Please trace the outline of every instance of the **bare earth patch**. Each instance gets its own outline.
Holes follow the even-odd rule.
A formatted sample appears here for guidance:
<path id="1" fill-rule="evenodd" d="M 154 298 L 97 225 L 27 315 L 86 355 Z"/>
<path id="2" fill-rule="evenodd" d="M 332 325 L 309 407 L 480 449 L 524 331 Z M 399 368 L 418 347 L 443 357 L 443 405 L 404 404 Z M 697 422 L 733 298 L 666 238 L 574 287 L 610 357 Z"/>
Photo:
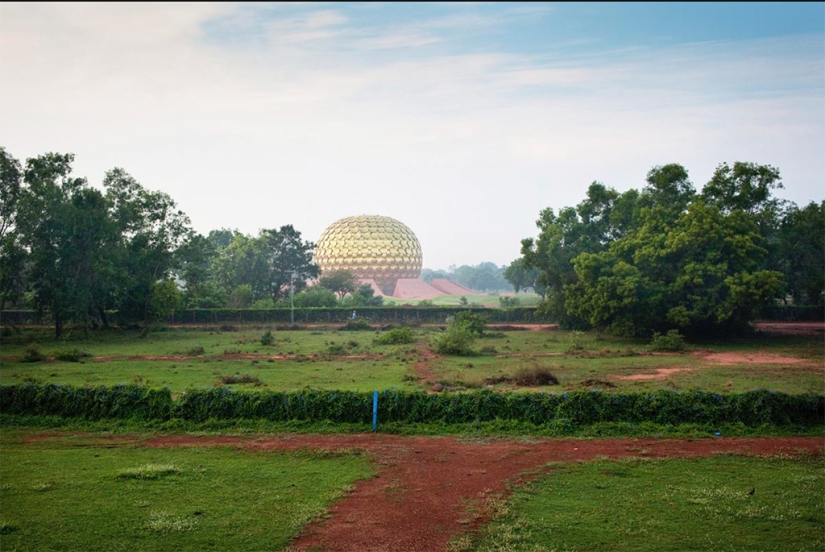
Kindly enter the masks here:
<path id="1" fill-rule="evenodd" d="M 689 372 L 693 370 L 692 368 L 658 368 L 652 373 L 638 373 L 626 376 L 615 376 L 617 379 L 625 381 L 661 380 L 666 379 L 670 374 L 682 372 Z"/>

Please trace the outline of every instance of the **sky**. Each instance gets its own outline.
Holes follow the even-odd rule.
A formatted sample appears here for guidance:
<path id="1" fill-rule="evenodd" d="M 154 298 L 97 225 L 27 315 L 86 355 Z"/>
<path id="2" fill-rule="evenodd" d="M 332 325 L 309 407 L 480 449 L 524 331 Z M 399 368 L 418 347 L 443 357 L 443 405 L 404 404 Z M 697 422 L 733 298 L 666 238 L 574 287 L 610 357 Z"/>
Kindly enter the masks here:
<path id="1" fill-rule="evenodd" d="M 643 188 L 648 170 L 669 163 L 683 164 L 699 191 L 720 163 L 753 162 L 778 167 L 785 187 L 775 195 L 801 205 L 825 199 L 825 3 L 342 3 L 148 3 L 40 4 L 0 3 L 0 145 L 20 161 L 48 152 L 75 153 L 74 173 L 99 187 L 107 170 L 121 166 L 148 189 L 168 192 L 200 233 L 226 227 L 250 234 L 290 223 L 313 243 L 334 220 L 363 214 L 391 216 L 409 226 L 422 244 L 425 268 L 438 269 L 490 261 L 502 266 L 519 257 L 521 239 L 535 236 L 539 211 L 578 204 L 594 180 L 620 191 Z"/>

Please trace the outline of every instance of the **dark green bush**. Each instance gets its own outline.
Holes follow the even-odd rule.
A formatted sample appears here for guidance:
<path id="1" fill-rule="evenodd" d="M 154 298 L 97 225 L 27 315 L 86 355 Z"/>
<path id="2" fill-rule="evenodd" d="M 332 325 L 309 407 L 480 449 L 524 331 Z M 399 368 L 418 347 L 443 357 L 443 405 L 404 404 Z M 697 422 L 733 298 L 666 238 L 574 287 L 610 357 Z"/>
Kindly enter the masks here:
<path id="1" fill-rule="evenodd" d="M 23 384 L 14 386 L 0 386 L 0 411 L 5 414 L 42 415 L 56 415 L 68 418 L 82 418 L 94 420 L 105 419 L 118 419 L 165 420 L 171 418 L 173 404 L 169 389 L 150 389 L 135 385 L 121 385 L 110 387 L 75 387 L 50 384 L 46 385 Z"/>
<path id="2" fill-rule="evenodd" d="M 351 321 L 347 323 L 347 324 L 338 329 L 341 331 L 371 331 L 376 329 L 364 320 L 357 320 L 355 321 Z"/>
<path id="3" fill-rule="evenodd" d="M 486 319 L 480 314 L 475 313 L 471 311 L 462 311 L 455 314 L 454 323 L 456 325 L 465 327 L 470 333 L 477 337 L 483 336 L 486 329 Z"/>
<path id="4" fill-rule="evenodd" d="M 81 359 L 91 357 L 91 354 L 78 348 L 67 348 L 56 351 L 53 355 L 55 358 L 57 360 L 69 362 L 80 362 Z"/>
<path id="5" fill-rule="evenodd" d="M 684 336 L 677 330 L 673 329 L 668 331 L 664 336 L 658 332 L 654 332 L 653 336 L 650 343 L 650 350 L 657 352 L 680 352 L 685 350 L 685 345 Z"/>
<path id="6" fill-rule="evenodd" d="M 267 330 L 261 337 L 260 341 L 263 346 L 270 346 L 275 343 L 275 339 L 271 331 Z"/>
<path id="7" fill-rule="evenodd" d="M 253 383 L 259 385 L 263 384 L 258 377 L 247 374 L 239 375 L 223 375 L 218 378 L 222 383 L 229 385 L 234 384 L 238 384 Z"/>
<path id="8" fill-rule="evenodd" d="M 475 339 L 475 335 L 463 325 L 451 324 L 445 331 L 435 334 L 431 339 L 431 343 L 434 351 L 440 354 L 448 355 L 469 356 L 476 354 L 472 347 Z"/>
<path id="9" fill-rule="evenodd" d="M 39 362 L 44 360 L 48 357 L 41 352 L 36 344 L 31 344 L 26 348 L 22 357 L 20 358 L 20 362 L 29 363 Z"/>
<path id="10" fill-rule="evenodd" d="M 390 345 L 409 344 L 415 342 L 416 340 L 414 333 L 409 327 L 398 328 L 392 329 L 384 333 L 374 340 L 374 343 L 378 345 Z"/>

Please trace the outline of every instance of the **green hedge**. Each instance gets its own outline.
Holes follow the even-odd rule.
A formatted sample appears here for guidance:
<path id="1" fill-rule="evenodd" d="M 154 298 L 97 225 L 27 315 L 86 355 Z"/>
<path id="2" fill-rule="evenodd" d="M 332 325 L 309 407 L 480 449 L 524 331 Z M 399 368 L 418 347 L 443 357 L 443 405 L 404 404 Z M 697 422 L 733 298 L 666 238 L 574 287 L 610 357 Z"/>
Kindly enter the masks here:
<path id="1" fill-rule="evenodd" d="M 166 420 L 172 417 L 174 407 L 169 389 L 151 389 L 135 385 L 119 385 L 111 387 L 76 387 L 52 384 L 46 385 L 22 384 L 10 386 L 0 386 L 0 412 L 7 414 L 36 415 L 55 415 L 70 418 L 83 418 L 92 420 L 111 419 Z"/>
<path id="2" fill-rule="evenodd" d="M 764 390 L 728 395 L 698 391 L 682 392 L 663 390 L 653 392 L 617 394 L 594 391 L 580 391 L 561 394 L 496 393 L 488 390 L 456 394 L 433 394 L 387 390 L 379 393 L 379 422 L 454 424 L 503 420 L 581 427 L 603 422 L 653 423 L 667 425 L 740 423 L 751 427 L 763 425 L 788 426 L 810 426 L 825 425 L 825 395 L 812 393 L 792 395 Z M 370 423 L 373 394 L 364 392 L 307 390 L 294 392 L 261 391 L 255 392 L 234 391 L 228 388 L 189 390 L 173 401 L 168 390 L 153 390 L 136 386 L 84 388 L 56 385 L 21 384 L 12 386 L 0 386 L 0 411 L 7 414 L 30 415 L 53 415 L 91 419 L 124 418 L 163 420 L 175 418 L 191 421 L 246 419 L 326 421 L 345 423 Z"/>

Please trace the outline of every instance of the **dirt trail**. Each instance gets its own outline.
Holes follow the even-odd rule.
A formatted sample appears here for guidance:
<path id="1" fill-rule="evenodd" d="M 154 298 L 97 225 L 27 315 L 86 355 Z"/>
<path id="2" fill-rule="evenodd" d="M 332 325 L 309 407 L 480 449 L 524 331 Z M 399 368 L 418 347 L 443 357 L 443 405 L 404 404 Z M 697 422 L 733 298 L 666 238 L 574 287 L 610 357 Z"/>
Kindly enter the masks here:
<path id="1" fill-rule="evenodd" d="M 568 439 L 535 439 L 528 441 L 470 441 L 444 437 L 406 437 L 376 434 L 322 436 L 304 435 L 251 437 L 163 436 L 150 439 L 143 444 L 160 447 L 191 445 L 231 445 L 264 450 L 324 449 L 329 450 L 360 449 L 372 454 L 378 468 L 377 477 L 357 483 L 354 491 L 330 509 L 330 518 L 310 525 L 293 544 L 293 550 L 422 552 L 444 550 L 452 537 L 485 523 L 484 506 L 490 497 L 506 495 L 510 486 L 532 470 L 536 470 L 553 461 L 585 461 L 597 457 L 618 458 L 628 456 L 663 457 L 705 456 L 713 453 L 730 452 L 765 455 L 770 454 L 823 453 L 825 438 L 722 438 L 693 440 L 639 439 L 584 440 Z"/>

